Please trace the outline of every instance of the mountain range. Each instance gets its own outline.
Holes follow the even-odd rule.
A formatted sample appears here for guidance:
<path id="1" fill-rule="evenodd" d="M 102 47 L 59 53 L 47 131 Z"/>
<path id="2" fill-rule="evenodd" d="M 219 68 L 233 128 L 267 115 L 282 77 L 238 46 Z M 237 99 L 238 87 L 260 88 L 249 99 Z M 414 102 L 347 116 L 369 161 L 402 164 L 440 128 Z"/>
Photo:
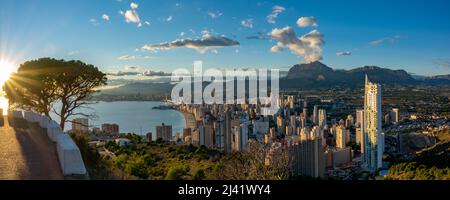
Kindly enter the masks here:
<path id="1" fill-rule="evenodd" d="M 295 65 L 288 71 L 286 75 L 280 78 L 280 89 L 327 89 L 339 87 L 344 88 L 362 88 L 365 80 L 366 73 L 371 81 L 385 85 L 409 85 L 450 86 L 450 75 L 431 76 L 431 77 L 412 75 L 404 70 L 394 70 L 373 66 L 366 66 L 349 70 L 335 70 L 318 61 L 307 64 L 299 64 Z M 151 97 L 169 96 L 173 86 L 169 81 L 161 82 L 135 82 L 127 83 L 122 86 L 102 91 L 99 95 L 104 95 L 108 98 L 116 96 L 121 96 L 125 97 L 134 95 Z"/>
<path id="2" fill-rule="evenodd" d="M 301 89 L 312 89 L 338 87 L 358 87 L 364 84 L 365 77 L 366 73 L 371 81 L 387 85 L 450 85 L 450 75 L 444 75 L 429 77 L 416 78 L 404 70 L 394 70 L 373 66 L 366 66 L 349 70 L 335 70 L 318 61 L 310 63 L 294 65 L 285 77 L 280 80 L 280 87 L 283 89 L 292 89 L 296 88 Z"/>

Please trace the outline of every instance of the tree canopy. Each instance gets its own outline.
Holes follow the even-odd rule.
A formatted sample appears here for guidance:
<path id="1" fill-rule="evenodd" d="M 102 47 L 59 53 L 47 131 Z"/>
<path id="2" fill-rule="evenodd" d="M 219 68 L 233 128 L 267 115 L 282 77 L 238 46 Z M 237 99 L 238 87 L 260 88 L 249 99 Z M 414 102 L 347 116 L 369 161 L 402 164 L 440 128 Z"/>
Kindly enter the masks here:
<path id="1" fill-rule="evenodd" d="M 43 114 L 49 117 L 52 111 L 60 117 L 60 124 L 62 129 L 70 116 L 79 115 L 85 115 L 82 113 L 76 113 L 77 109 L 88 104 L 87 101 L 92 94 L 98 92 L 97 88 L 107 84 L 107 80 L 106 75 L 95 66 L 78 61 L 71 61 L 59 60 L 51 58 L 43 58 L 36 60 L 28 61 L 20 65 L 17 73 L 12 74 L 11 78 L 4 84 L 4 90 L 11 106 Z M 52 107 L 56 102 L 61 104 L 61 110 L 56 110 Z"/>

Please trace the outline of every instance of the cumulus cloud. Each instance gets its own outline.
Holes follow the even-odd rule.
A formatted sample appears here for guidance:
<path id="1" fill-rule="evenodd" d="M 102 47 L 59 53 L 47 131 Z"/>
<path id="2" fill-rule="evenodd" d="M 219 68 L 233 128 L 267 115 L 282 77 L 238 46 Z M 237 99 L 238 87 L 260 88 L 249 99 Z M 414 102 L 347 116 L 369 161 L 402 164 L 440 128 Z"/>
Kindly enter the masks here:
<path id="1" fill-rule="evenodd" d="M 272 9 L 272 13 L 267 16 L 266 19 L 268 23 L 275 24 L 276 22 L 276 18 L 278 18 L 279 14 L 280 14 L 286 10 L 284 7 L 278 5 L 274 5 Z"/>
<path id="2" fill-rule="evenodd" d="M 178 34 L 182 37 L 185 36 L 185 32 L 180 32 L 180 34 Z"/>
<path id="3" fill-rule="evenodd" d="M 242 26 L 246 28 L 253 28 L 253 19 L 246 19 L 241 21 L 241 26 Z"/>
<path id="4" fill-rule="evenodd" d="M 102 18 L 103 20 L 108 21 L 110 20 L 110 17 L 108 15 L 104 14 L 103 13 Z"/>
<path id="5" fill-rule="evenodd" d="M 314 17 L 302 17 L 297 20 L 297 25 L 300 27 L 318 27 L 317 19 Z"/>
<path id="6" fill-rule="evenodd" d="M 129 23 L 133 23 L 137 24 L 138 27 L 141 27 L 142 25 L 142 23 L 138 13 L 137 13 L 136 9 L 139 7 L 138 4 L 137 4 L 133 2 L 130 5 L 131 10 L 126 10 L 125 12 L 121 11 L 119 13 L 123 16 L 124 16 L 126 22 Z"/>
<path id="7" fill-rule="evenodd" d="M 401 37 L 397 35 L 398 36 L 388 37 L 383 38 L 376 40 L 372 41 L 369 43 L 373 46 L 378 46 L 385 43 L 388 44 L 394 44 L 399 42 L 401 38 Z"/>
<path id="8" fill-rule="evenodd" d="M 336 55 L 339 56 L 349 56 L 353 54 L 349 51 L 340 51 L 342 52 L 337 52 Z"/>
<path id="9" fill-rule="evenodd" d="M 215 36 L 204 30 L 202 37 L 199 39 L 178 39 L 171 42 L 166 42 L 158 44 L 148 44 L 143 46 L 142 49 L 154 52 L 161 50 L 169 50 L 177 48 L 181 48 L 183 47 L 193 49 L 200 53 L 205 53 L 209 50 L 225 47 L 232 46 L 237 46 L 241 44 L 239 42 L 228 38 L 224 36 Z"/>
<path id="10" fill-rule="evenodd" d="M 272 38 L 278 41 L 276 45 L 271 48 L 271 52 L 277 53 L 281 51 L 286 48 L 290 50 L 293 53 L 301 57 L 303 57 L 304 61 L 308 63 L 320 60 L 322 59 L 322 47 L 324 43 L 323 36 L 321 33 L 316 30 L 314 30 L 300 37 L 297 37 L 292 27 L 287 26 L 281 29 L 276 29 L 272 30 L 271 35 Z"/>
<path id="11" fill-rule="evenodd" d="M 138 27 L 141 27 L 142 25 L 140 18 L 138 14 L 135 10 L 127 10 L 124 14 L 124 16 L 126 20 L 127 23 L 133 23 L 137 24 Z"/>
<path id="12" fill-rule="evenodd" d="M 224 14 L 219 11 L 214 11 L 216 12 L 212 11 L 209 11 L 208 14 L 212 19 L 215 19 L 223 15 Z"/>
<path id="13" fill-rule="evenodd" d="M 134 10 L 136 10 L 139 6 L 137 3 L 133 2 L 130 4 L 130 8 Z"/>

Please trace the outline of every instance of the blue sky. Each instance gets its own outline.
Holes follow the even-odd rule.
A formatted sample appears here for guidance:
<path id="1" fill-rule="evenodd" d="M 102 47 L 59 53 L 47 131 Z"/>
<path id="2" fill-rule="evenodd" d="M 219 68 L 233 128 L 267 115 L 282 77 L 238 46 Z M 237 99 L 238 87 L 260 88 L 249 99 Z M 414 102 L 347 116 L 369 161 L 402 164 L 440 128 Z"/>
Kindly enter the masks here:
<path id="1" fill-rule="evenodd" d="M 180 67 L 191 68 L 193 60 L 203 60 L 206 67 L 257 67 L 286 69 L 295 64 L 305 62 L 305 56 L 298 53 L 303 50 L 296 47 L 289 49 L 289 44 L 283 43 L 284 50 L 280 52 L 270 51 L 280 40 L 272 38 L 274 29 L 280 30 L 287 26 L 291 27 L 298 38 L 316 30 L 321 33 L 320 38 L 324 43 L 312 49 L 323 58 L 322 62 L 334 68 L 348 69 L 368 65 L 374 65 L 396 69 L 404 69 L 412 73 L 425 75 L 450 74 L 450 1 L 378 1 L 342 0 L 338 1 L 314 0 L 306 1 L 294 0 L 274 1 L 210 0 L 196 1 L 110 0 L 0 0 L 0 54 L 1 58 L 11 60 L 18 64 L 27 60 L 42 57 L 52 57 L 66 59 L 78 59 L 95 65 L 106 71 L 124 70 L 136 67 L 140 69 L 161 70 L 168 72 Z M 199 42 L 206 37 L 236 42 L 240 45 L 230 45 L 188 48 L 181 46 L 166 48 L 159 43 L 175 44 L 170 42 L 180 39 L 187 41 Z M 302 17 L 314 17 L 318 26 L 299 27 L 297 20 Z M 139 22 L 126 19 L 126 11 L 139 15 Z M 144 45 L 154 45 L 152 51 L 143 49 Z M 351 52 L 351 55 L 337 56 L 337 52 Z M 268 20 L 268 16 L 277 12 L 271 24 Z M 247 39 L 260 33 L 261 39 Z M 283 7 L 276 12 L 274 6 Z"/>

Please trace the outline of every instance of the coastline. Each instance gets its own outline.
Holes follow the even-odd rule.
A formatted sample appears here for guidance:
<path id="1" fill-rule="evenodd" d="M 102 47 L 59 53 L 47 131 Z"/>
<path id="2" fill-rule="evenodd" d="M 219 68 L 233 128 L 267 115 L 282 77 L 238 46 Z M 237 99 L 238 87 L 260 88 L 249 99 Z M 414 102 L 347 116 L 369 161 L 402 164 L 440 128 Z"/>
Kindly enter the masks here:
<path id="1" fill-rule="evenodd" d="M 193 130 L 196 128 L 196 121 L 194 115 L 191 113 L 190 113 L 183 111 L 177 109 L 178 112 L 182 113 L 185 119 L 186 126 L 184 127 L 188 128 L 192 128 L 190 129 Z"/>

